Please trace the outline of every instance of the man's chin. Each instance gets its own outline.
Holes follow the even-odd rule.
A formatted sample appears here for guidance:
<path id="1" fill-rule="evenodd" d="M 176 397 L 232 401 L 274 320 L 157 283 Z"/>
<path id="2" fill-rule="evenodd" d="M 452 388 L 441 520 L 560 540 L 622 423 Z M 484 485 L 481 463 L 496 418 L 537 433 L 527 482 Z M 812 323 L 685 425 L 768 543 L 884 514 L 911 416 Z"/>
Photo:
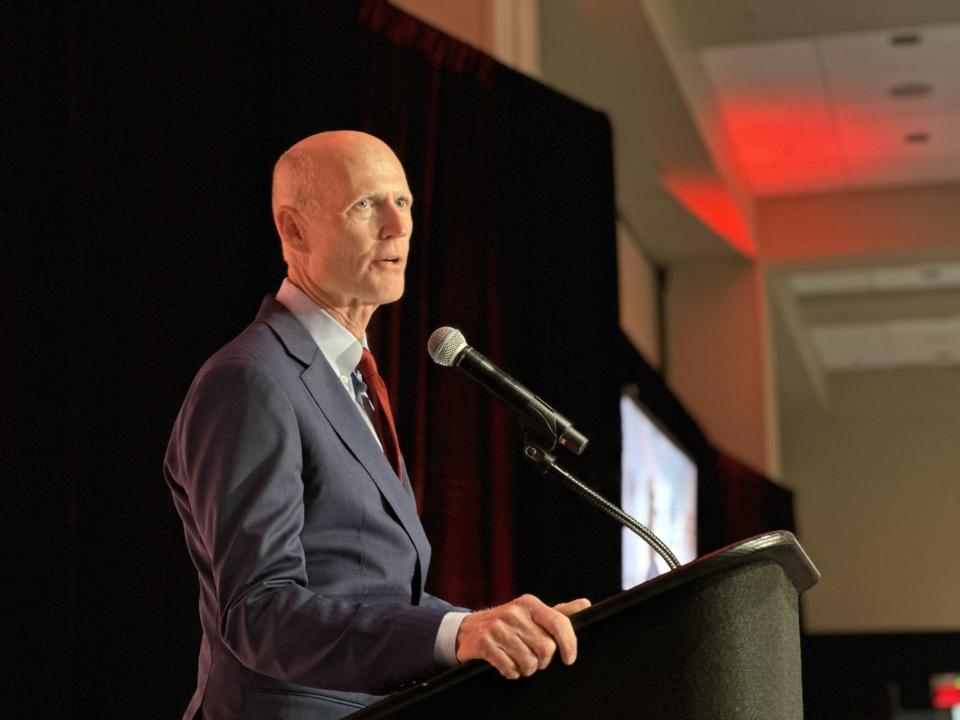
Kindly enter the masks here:
<path id="1" fill-rule="evenodd" d="M 400 300 L 404 292 L 404 284 L 401 283 L 398 287 L 386 289 L 379 293 L 378 304 L 383 305 L 389 304 Z"/>

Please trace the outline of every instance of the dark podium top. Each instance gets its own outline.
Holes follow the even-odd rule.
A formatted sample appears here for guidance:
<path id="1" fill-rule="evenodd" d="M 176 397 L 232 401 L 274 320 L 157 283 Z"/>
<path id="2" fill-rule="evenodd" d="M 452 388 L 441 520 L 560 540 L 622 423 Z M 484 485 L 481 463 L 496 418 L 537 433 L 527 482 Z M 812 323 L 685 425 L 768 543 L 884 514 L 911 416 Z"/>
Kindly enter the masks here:
<path id="1" fill-rule="evenodd" d="M 506 681 L 487 663 L 472 661 L 389 697 L 349 717 L 359 720 L 378 718 L 555 718 L 618 718 L 747 720 L 802 720 L 798 596 L 818 581 L 819 573 L 791 532 L 779 531 L 760 535 L 717 551 L 599 603 L 571 618 L 578 635 L 578 661 L 567 668 L 556 658 L 549 668 L 525 679 Z"/>

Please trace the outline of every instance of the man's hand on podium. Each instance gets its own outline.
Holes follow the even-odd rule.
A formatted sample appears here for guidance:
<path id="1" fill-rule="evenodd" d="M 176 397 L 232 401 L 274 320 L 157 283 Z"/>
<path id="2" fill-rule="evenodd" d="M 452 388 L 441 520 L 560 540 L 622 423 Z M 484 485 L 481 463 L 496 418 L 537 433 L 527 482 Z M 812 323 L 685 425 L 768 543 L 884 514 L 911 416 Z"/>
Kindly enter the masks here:
<path id="1" fill-rule="evenodd" d="M 590 600 L 582 598 L 550 607 L 534 596 L 527 594 L 503 605 L 469 614 L 462 620 L 457 637 L 456 646 L 457 659 L 461 662 L 480 658 L 491 664 L 507 679 L 516 679 L 521 676 L 528 677 L 538 670 L 546 668 L 558 649 L 563 662 L 568 665 L 575 661 L 577 653 L 577 640 L 568 616 L 591 606 Z"/>

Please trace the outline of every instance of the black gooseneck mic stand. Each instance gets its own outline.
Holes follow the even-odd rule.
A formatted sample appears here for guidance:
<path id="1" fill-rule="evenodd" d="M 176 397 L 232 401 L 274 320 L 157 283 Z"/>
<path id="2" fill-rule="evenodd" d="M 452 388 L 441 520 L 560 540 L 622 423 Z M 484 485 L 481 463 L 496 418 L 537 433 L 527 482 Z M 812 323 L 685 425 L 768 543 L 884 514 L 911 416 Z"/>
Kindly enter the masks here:
<path id="1" fill-rule="evenodd" d="M 469 346 L 460 331 L 449 327 L 440 327 L 432 333 L 428 342 L 428 353 L 434 361 L 443 366 L 454 367 L 471 378 L 513 410 L 517 415 L 524 436 L 524 456 L 544 474 L 551 473 L 578 495 L 621 524 L 637 534 L 661 556 L 671 570 L 677 569 L 680 564 L 668 547 L 651 531 L 621 509 L 601 496 L 556 463 L 555 449 L 559 443 L 575 454 L 581 454 L 588 442 L 587 438 L 573 428 L 573 424 L 474 349 Z"/>
<path id="2" fill-rule="evenodd" d="M 529 461 L 544 475 L 551 474 L 569 489 L 601 511 L 638 535 L 654 549 L 666 563 L 671 571 L 681 566 L 676 557 L 663 541 L 650 530 L 619 507 L 604 498 L 557 463 L 556 458 L 552 451 L 557 447 L 558 439 L 552 425 L 538 414 L 530 412 L 518 415 L 524 439 L 523 455 Z"/>

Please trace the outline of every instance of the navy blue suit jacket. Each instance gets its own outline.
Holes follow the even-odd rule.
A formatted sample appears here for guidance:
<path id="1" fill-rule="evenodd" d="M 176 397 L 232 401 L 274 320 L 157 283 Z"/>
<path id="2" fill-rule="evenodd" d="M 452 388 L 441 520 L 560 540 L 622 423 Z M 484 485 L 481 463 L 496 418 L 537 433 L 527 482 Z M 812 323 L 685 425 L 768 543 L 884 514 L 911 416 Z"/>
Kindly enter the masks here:
<path id="1" fill-rule="evenodd" d="M 184 526 L 187 547 L 199 575 L 202 635 L 197 688 L 184 717 L 193 718 L 201 707 L 204 720 L 244 718 L 338 718 L 375 699 L 367 693 L 384 692 L 390 685 L 436 674 L 434 644 L 441 617 L 453 607 L 423 592 L 431 550 L 418 517 L 408 477 L 401 484 L 351 398 L 303 325 L 276 299 L 267 296 L 254 323 L 210 359 L 196 376 L 176 421 L 165 459 L 165 475 Z"/>

